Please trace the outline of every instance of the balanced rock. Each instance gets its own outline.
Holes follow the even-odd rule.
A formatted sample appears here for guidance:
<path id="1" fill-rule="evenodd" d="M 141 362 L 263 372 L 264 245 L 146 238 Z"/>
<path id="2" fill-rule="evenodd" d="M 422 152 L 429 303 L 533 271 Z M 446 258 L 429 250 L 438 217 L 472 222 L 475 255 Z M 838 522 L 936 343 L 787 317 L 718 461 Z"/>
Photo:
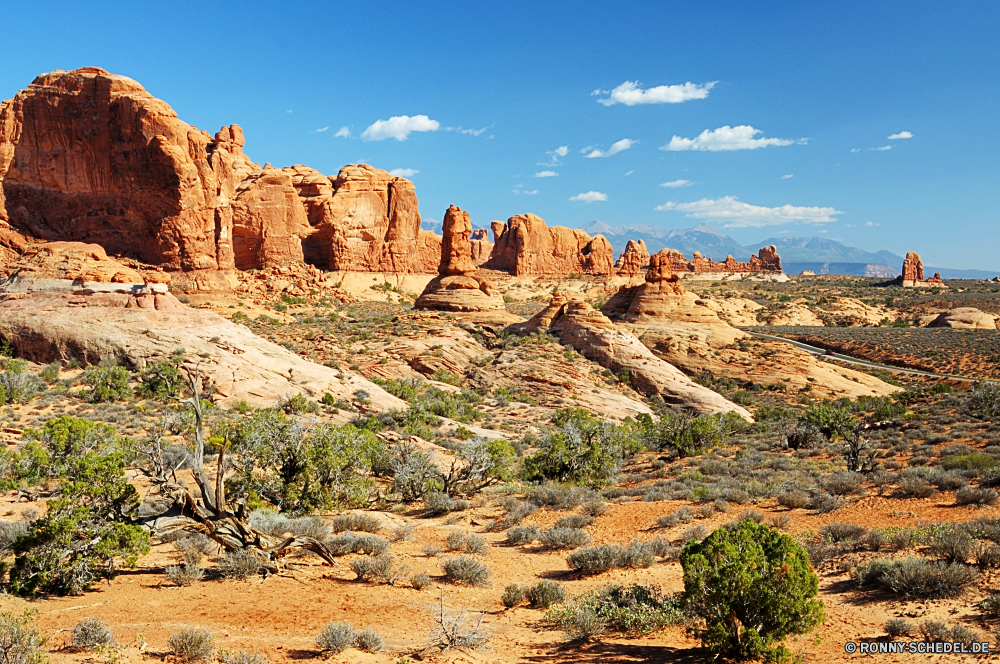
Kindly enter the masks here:
<path id="1" fill-rule="evenodd" d="M 547 307 L 525 323 L 512 326 L 515 331 L 524 332 L 545 330 L 559 338 L 562 344 L 569 346 L 591 360 L 618 374 L 627 373 L 632 386 L 641 393 L 651 396 L 658 395 L 668 402 L 699 413 L 719 413 L 734 412 L 752 422 L 749 412 L 713 391 L 694 382 L 674 366 L 656 356 L 635 336 L 617 328 L 611 320 L 585 302 L 568 299 L 565 294 L 556 293 Z"/>
<path id="2" fill-rule="evenodd" d="M 581 230 L 558 226 L 549 228 L 541 218 L 531 213 L 511 217 L 501 228 L 498 221 L 491 224 L 495 236 L 495 242 L 490 259 L 484 264 L 484 268 L 504 271 L 516 276 L 587 274 L 607 275 L 613 273 L 613 250 L 609 242 L 601 234 L 593 237 Z"/>
<path id="3" fill-rule="evenodd" d="M 972 307 L 957 307 L 942 313 L 928 323 L 927 327 L 943 327 L 965 329 L 988 329 L 993 330 L 997 329 L 996 319 L 993 315 Z"/>
<path id="4" fill-rule="evenodd" d="M 415 304 L 415 308 L 465 312 L 500 310 L 505 309 L 505 303 L 499 292 L 491 282 L 476 276 L 471 254 L 470 241 L 472 227 L 469 214 L 453 204 L 444 215 L 443 232 L 438 277 L 430 281 Z"/>
<path id="5" fill-rule="evenodd" d="M 472 232 L 470 239 L 472 263 L 477 267 L 486 263 L 490 256 L 494 245 L 489 239 L 488 231 L 485 229 L 477 229 Z"/>
<path id="6" fill-rule="evenodd" d="M 616 270 L 619 275 L 632 277 L 642 275 L 644 270 L 649 265 L 650 255 L 646 246 L 642 239 L 637 242 L 630 239 L 615 265 Z"/>

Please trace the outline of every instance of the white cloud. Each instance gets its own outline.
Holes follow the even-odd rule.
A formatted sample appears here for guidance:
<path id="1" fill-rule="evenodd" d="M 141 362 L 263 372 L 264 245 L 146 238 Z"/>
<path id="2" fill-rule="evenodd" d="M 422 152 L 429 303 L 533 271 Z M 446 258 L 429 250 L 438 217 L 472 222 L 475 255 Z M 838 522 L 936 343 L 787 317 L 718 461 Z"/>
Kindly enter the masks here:
<path id="1" fill-rule="evenodd" d="M 870 150 L 879 151 L 888 151 L 892 149 L 892 145 L 885 145 L 887 146 L 883 146 L 874 148 L 870 148 Z"/>
<path id="2" fill-rule="evenodd" d="M 724 222 L 725 227 L 762 227 L 796 222 L 807 223 L 827 223 L 836 221 L 834 215 L 843 213 L 831 207 L 807 207 L 786 205 L 778 207 L 770 207 L 758 206 L 745 203 L 732 196 L 728 196 L 718 199 L 706 199 L 685 203 L 669 202 L 654 209 L 662 211 L 671 210 L 682 212 L 690 217 Z"/>
<path id="3" fill-rule="evenodd" d="M 390 175 L 401 177 L 410 177 L 421 172 L 418 170 L 407 168 L 398 168 L 389 171 Z"/>
<path id="4" fill-rule="evenodd" d="M 860 152 L 860 148 L 853 148 L 851 151 L 851 153 L 855 153 Z"/>
<path id="5" fill-rule="evenodd" d="M 666 188 L 678 188 L 687 187 L 693 185 L 694 183 L 688 180 L 684 179 L 678 179 L 678 180 L 661 183 L 659 186 Z"/>
<path id="6" fill-rule="evenodd" d="M 289 109 L 285 112 L 289 114 L 293 113 L 293 110 L 292 109 Z"/>
<path id="7" fill-rule="evenodd" d="M 593 151 L 586 155 L 586 158 L 594 158 L 609 157 L 630 148 L 630 147 L 638 142 L 630 139 L 623 139 L 616 142 L 606 151 L 595 149 Z"/>
<path id="8" fill-rule="evenodd" d="M 689 82 L 679 85 L 662 85 L 643 90 L 639 85 L 638 81 L 627 81 L 608 92 L 596 89 L 591 95 L 610 94 L 607 98 L 596 100 L 607 107 L 618 103 L 630 106 L 642 104 L 680 103 L 687 101 L 706 98 L 717 82 L 711 82 L 701 85 Z"/>
<path id="9" fill-rule="evenodd" d="M 601 192 L 591 191 L 590 191 L 573 196 L 568 200 L 572 201 L 576 201 L 589 203 L 606 201 L 608 198 L 607 194 Z"/>
<path id="10" fill-rule="evenodd" d="M 316 133 L 321 133 L 327 131 L 329 128 L 329 126 L 325 126 L 327 127 L 320 128 L 314 131 L 318 132 Z"/>
<path id="11" fill-rule="evenodd" d="M 633 174 L 634 170 L 630 170 L 624 174 L 625 177 L 629 176 Z"/>
<path id="12" fill-rule="evenodd" d="M 523 195 L 533 195 L 538 194 L 538 189 L 529 191 L 524 189 L 522 184 L 517 184 L 511 192 L 517 195 L 525 194 Z"/>
<path id="13" fill-rule="evenodd" d="M 485 132 L 489 127 L 485 127 L 480 129 L 464 129 L 460 127 L 456 131 L 462 134 L 477 136 L 479 136 Z"/>
<path id="14" fill-rule="evenodd" d="M 866 221 L 865 224 L 866 227 L 881 226 L 881 224 L 870 221 Z"/>
<path id="15" fill-rule="evenodd" d="M 375 141 L 394 138 L 398 141 L 405 141 L 411 132 L 437 131 L 440 127 L 440 122 L 430 119 L 427 115 L 404 116 L 394 116 L 387 120 L 378 120 L 367 128 L 361 135 L 362 140 Z"/>
<path id="16" fill-rule="evenodd" d="M 683 151 L 687 150 L 706 151 L 724 151 L 750 149 L 755 149 L 770 146 L 786 146 L 797 142 L 792 140 L 775 138 L 754 138 L 764 132 L 747 125 L 742 125 L 731 127 L 727 125 L 714 130 L 707 129 L 693 139 L 684 138 L 675 135 L 668 144 L 659 149 L 666 151 Z M 805 143 L 807 139 L 799 139 L 798 143 Z"/>
<path id="17" fill-rule="evenodd" d="M 351 133 L 348 126 L 343 126 L 335 133 L 334 137 L 350 137 Z"/>
<path id="18" fill-rule="evenodd" d="M 560 164 L 559 159 L 560 157 L 564 157 L 568 154 L 569 150 L 568 146 L 558 146 L 555 150 L 546 152 L 546 154 L 550 155 L 550 162 L 539 163 L 536 165 L 543 166 L 547 166 L 552 167 Z"/>
<path id="19" fill-rule="evenodd" d="M 538 178 L 555 177 L 559 175 L 557 172 L 549 170 L 545 170 L 535 173 L 534 177 Z"/>
<path id="20" fill-rule="evenodd" d="M 903 132 L 896 133 L 889 136 L 888 137 L 889 140 L 908 139 L 912 138 L 913 134 L 908 131 L 901 131 Z"/>
<path id="21" fill-rule="evenodd" d="M 786 174 L 780 177 L 782 178 L 779 179 L 790 179 L 794 177 L 794 175 L 792 174 Z"/>

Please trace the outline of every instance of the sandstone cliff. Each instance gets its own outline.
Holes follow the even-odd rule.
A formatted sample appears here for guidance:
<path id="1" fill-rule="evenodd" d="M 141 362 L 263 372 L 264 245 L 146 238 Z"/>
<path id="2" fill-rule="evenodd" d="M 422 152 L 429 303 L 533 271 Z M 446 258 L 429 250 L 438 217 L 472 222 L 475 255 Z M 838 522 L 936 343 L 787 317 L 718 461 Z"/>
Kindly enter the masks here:
<path id="1" fill-rule="evenodd" d="M 601 234 L 591 238 L 585 231 L 558 226 L 549 228 L 542 219 L 531 213 L 512 217 L 501 227 L 497 221 L 490 224 L 496 237 L 490 259 L 484 264 L 484 268 L 504 271 L 516 276 L 587 274 L 607 275 L 613 273 L 613 251 L 609 242 Z"/>
<path id="2" fill-rule="evenodd" d="M 646 246 L 642 239 L 637 242 L 633 240 L 629 240 L 624 250 L 615 264 L 617 274 L 624 276 L 638 276 L 643 274 L 643 270 L 649 265 L 650 255 Z"/>
<path id="3" fill-rule="evenodd" d="M 473 231 L 470 237 L 472 263 L 477 267 L 484 264 L 489 259 L 494 245 L 489 239 L 488 232 L 486 229 L 478 229 Z"/>

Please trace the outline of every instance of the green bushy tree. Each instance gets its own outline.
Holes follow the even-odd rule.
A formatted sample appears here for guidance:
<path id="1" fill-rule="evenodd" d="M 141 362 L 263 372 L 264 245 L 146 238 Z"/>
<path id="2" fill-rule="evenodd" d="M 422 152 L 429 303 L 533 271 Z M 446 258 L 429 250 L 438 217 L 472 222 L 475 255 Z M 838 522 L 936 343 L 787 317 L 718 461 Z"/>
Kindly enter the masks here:
<path id="1" fill-rule="evenodd" d="M 140 374 L 139 378 L 140 384 L 139 391 L 142 396 L 147 398 L 164 399 L 176 396 L 183 386 L 184 381 L 179 372 L 178 363 L 173 358 L 169 362 L 154 362 L 147 364 Z"/>
<path id="2" fill-rule="evenodd" d="M 125 367 L 117 366 L 90 366 L 85 371 L 81 381 L 90 386 L 88 397 L 92 403 L 98 403 L 126 399 L 133 395 L 129 383 L 131 376 L 129 372 Z"/>
<path id="3" fill-rule="evenodd" d="M 683 549 L 680 559 L 684 572 L 684 602 L 689 610 L 705 622 L 692 629 L 710 658 L 722 657 L 737 660 L 784 661 L 792 655 L 782 643 L 788 635 L 806 633 L 825 619 L 822 601 L 817 599 L 818 580 L 810 565 L 808 554 L 795 540 L 768 526 L 747 519 L 734 526 L 720 528 L 700 542 L 692 540 Z"/>
<path id="4" fill-rule="evenodd" d="M 843 437 L 848 432 L 853 431 L 858 421 L 850 409 L 825 403 L 811 406 L 803 413 L 801 420 L 817 427 L 828 438 L 832 440 L 838 437 Z"/>

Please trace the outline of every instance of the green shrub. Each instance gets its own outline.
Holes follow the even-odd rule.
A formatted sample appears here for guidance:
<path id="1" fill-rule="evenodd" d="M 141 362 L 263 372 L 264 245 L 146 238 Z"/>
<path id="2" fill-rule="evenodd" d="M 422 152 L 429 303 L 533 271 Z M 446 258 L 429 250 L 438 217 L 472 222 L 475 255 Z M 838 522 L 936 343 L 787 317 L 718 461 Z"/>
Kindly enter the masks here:
<path id="1" fill-rule="evenodd" d="M 986 454 L 978 453 L 952 455 L 943 460 L 941 466 L 945 470 L 986 470 L 1000 465 L 1000 462 L 994 457 Z"/>
<path id="2" fill-rule="evenodd" d="M 13 404 L 25 404 L 46 390 L 46 382 L 34 374 L 26 371 L 26 362 L 21 359 L 9 361 L 3 372 L 0 372 L 0 405 Z"/>
<path id="3" fill-rule="evenodd" d="M 664 413 L 657 422 L 647 424 L 641 440 L 648 449 L 659 451 L 671 451 L 682 457 L 692 456 L 703 453 L 707 449 L 724 444 L 736 423 L 728 416 L 715 414 L 709 415 L 693 416 L 687 413 L 674 414 Z"/>
<path id="4" fill-rule="evenodd" d="M 92 403 L 97 403 L 122 400 L 132 396 L 132 390 L 129 384 L 131 376 L 128 370 L 121 366 L 89 366 L 82 377 L 82 382 L 90 386 L 87 396 Z"/>
<path id="5" fill-rule="evenodd" d="M 523 589 L 516 584 L 509 584 L 504 589 L 501 599 L 503 605 L 507 608 L 512 608 L 521 604 L 525 597 L 525 593 Z"/>
<path id="6" fill-rule="evenodd" d="M 55 361 L 45 366 L 43 370 L 40 373 L 40 377 L 49 385 L 56 383 L 59 379 L 59 377 L 62 367 L 61 362 Z"/>
<path id="7" fill-rule="evenodd" d="M 538 445 L 539 451 L 523 460 L 524 477 L 529 481 L 555 480 L 559 482 L 580 483 L 599 485 L 606 484 L 618 471 L 623 461 L 642 449 L 635 428 L 628 424 L 617 424 L 595 418 L 587 411 L 580 409 L 564 409 L 555 415 L 553 422 L 558 426 L 557 430 L 547 435 Z"/>
<path id="8" fill-rule="evenodd" d="M 627 586 L 611 584 L 573 598 L 563 607 L 553 609 L 546 613 L 546 620 L 563 628 L 571 638 L 585 638 L 593 635 L 580 632 L 592 631 L 594 627 L 609 628 L 618 633 L 631 637 L 649 634 L 665 627 L 683 622 L 685 617 L 679 596 L 665 596 L 659 586 L 633 583 Z"/>
<path id="9" fill-rule="evenodd" d="M 46 639 L 41 636 L 39 628 L 33 624 L 38 610 L 26 609 L 19 615 L 9 612 L 0 613 L 0 660 L 5 664 L 43 664 L 47 661 L 43 651 Z"/>
<path id="10" fill-rule="evenodd" d="M 180 375 L 177 362 L 151 362 L 139 374 L 139 392 L 143 397 L 157 399 L 166 399 L 177 395 L 184 385 L 184 380 Z"/>
<path id="11" fill-rule="evenodd" d="M 849 409 L 825 403 L 811 406 L 807 408 L 802 417 L 802 421 L 816 426 L 823 434 L 832 440 L 844 436 L 847 432 L 852 431 L 857 421 L 855 416 Z"/>
<path id="12" fill-rule="evenodd" d="M 215 637 L 209 629 L 197 629 L 190 626 L 169 636 L 168 643 L 170 650 L 178 659 L 186 664 L 193 664 L 201 662 L 211 661 L 215 647 Z"/>
<path id="13" fill-rule="evenodd" d="M 460 555 L 445 561 L 442 565 L 444 569 L 446 580 L 452 583 L 483 587 L 488 586 L 491 573 L 490 567 L 471 556 L 465 555 Z"/>
<path id="14" fill-rule="evenodd" d="M 898 560 L 878 558 L 854 569 L 852 574 L 860 586 L 876 585 L 905 598 L 928 599 L 938 599 L 958 596 L 970 585 L 978 579 L 978 573 L 973 567 L 957 562 L 932 561 L 922 557 L 909 556 Z"/>
<path id="15" fill-rule="evenodd" d="M 337 655 L 353 645 L 355 638 L 355 631 L 353 625 L 347 622 L 341 622 L 339 623 L 329 623 L 316 638 L 316 642 L 321 651 Z"/>
<path id="16" fill-rule="evenodd" d="M 88 617 L 75 625 L 72 630 L 71 637 L 71 644 L 74 649 L 89 650 L 98 647 L 107 647 L 113 645 L 115 641 L 112 631 L 107 624 L 95 617 Z"/>
<path id="17" fill-rule="evenodd" d="M 692 632 L 701 639 L 703 647 L 711 656 L 741 659 L 786 659 L 790 654 L 782 642 L 788 635 L 806 633 L 825 619 L 822 601 L 816 599 L 819 580 L 811 568 L 808 554 L 793 538 L 749 519 L 732 526 L 718 529 L 702 542 L 688 542 L 680 555 L 685 587 L 683 599 L 688 610 L 703 620 L 703 625 L 692 628 Z"/>
<path id="18" fill-rule="evenodd" d="M 564 602 L 567 597 L 565 589 L 561 584 L 550 580 L 543 580 L 524 590 L 524 595 L 532 608 L 540 608 L 547 609 L 556 604 Z"/>

